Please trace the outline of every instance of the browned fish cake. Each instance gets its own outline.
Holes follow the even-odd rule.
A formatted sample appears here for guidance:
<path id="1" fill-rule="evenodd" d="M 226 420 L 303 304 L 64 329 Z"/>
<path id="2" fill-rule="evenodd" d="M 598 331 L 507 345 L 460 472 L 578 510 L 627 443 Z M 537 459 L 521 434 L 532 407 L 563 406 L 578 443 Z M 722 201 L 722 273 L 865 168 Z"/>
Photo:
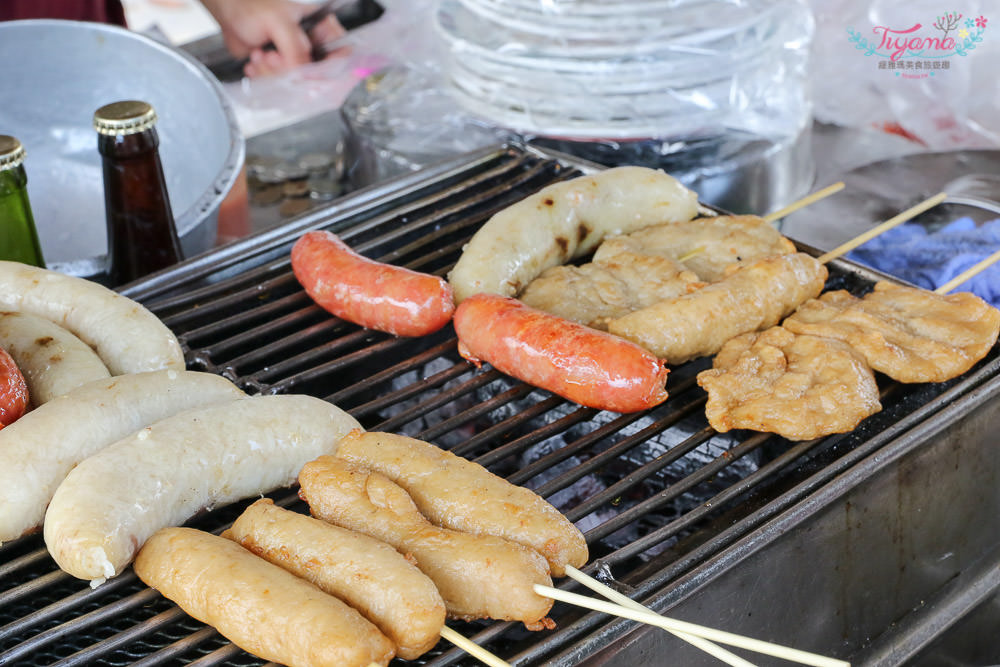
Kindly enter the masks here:
<path id="1" fill-rule="evenodd" d="M 796 249 L 793 243 L 779 233 L 771 223 L 756 215 L 706 217 L 650 226 L 631 233 L 607 238 L 595 252 L 594 262 L 604 262 L 623 252 L 653 256 L 661 256 L 680 262 L 684 268 L 694 272 L 701 281 L 714 282 L 724 278 L 731 265 L 751 263 L 772 255 L 794 253 Z"/>
<path id="2" fill-rule="evenodd" d="M 550 626 L 546 615 L 554 601 L 534 593 L 533 584 L 551 585 L 548 563 L 540 554 L 520 544 L 490 535 L 476 535 L 433 526 L 421 513 L 405 490 L 380 473 L 370 471 L 328 454 L 306 464 L 299 475 L 300 495 L 309 505 L 313 515 L 322 520 L 381 539 L 414 560 L 418 568 L 434 582 L 444 600 L 449 617 L 467 620 L 486 618 L 523 621 L 531 630 Z"/>
<path id="3" fill-rule="evenodd" d="M 608 332 L 638 344 L 669 363 L 679 363 L 718 352 L 729 339 L 744 333 L 758 331 L 777 324 L 800 304 L 820 293 L 828 274 L 827 269 L 814 258 L 804 253 L 792 253 L 773 256 L 739 267 L 723 279 L 693 292 L 660 302 L 609 322 Z"/>
<path id="4" fill-rule="evenodd" d="M 904 383 L 945 381 L 966 372 L 993 347 L 1000 331 L 1000 311 L 971 293 L 941 295 L 925 290 L 883 282 L 876 283 L 874 290 L 860 299 L 842 290 L 827 293 L 803 304 L 783 325 L 793 332 L 834 338 L 844 341 L 860 352 L 872 368 Z"/>
<path id="5" fill-rule="evenodd" d="M 841 341 L 809 335 L 797 335 L 779 326 L 761 332 L 741 335 L 726 343 L 715 358 L 713 368 L 699 373 L 697 381 L 708 393 L 706 415 L 711 426 L 721 432 L 737 429 L 747 429 L 778 434 L 792 440 L 807 440 L 830 434 L 850 431 L 863 419 L 881 410 L 878 389 L 873 373 L 861 355 Z"/>
<path id="6" fill-rule="evenodd" d="M 569 265 L 550 268 L 529 284 L 519 299 L 529 306 L 601 330 L 606 330 L 608 320 L 622 316 L 665 299 L 681 295 L 704 285 L 695 274 L 673 259 L 667 257 L 631 252 L 621 252 L 607 259 L 577 266 Z"/>

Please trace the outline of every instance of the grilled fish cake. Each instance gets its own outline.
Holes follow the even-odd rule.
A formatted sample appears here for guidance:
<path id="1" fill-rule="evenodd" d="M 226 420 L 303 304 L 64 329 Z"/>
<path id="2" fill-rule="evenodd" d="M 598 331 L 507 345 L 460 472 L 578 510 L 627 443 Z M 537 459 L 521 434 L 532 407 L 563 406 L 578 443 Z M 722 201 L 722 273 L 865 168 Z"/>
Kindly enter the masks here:
<path id="1" fill-rule="evenodd" d="M 550 268 L 529 284 L 519 299 L 529 306 L 601 330 L 607 330 L 607 322 L 665 299 L 681 295 L 703 286 L 696 275 L 678 262 L 668 257 L 625 251 L 603 260 L 577 266 L 569 265 Z"/>
<path id="2" fill-rule="evenodd" d="M 759 216 L 749 215 L 700 217 L 694 220 L 654 225 L 623 235 L 606 238 L 594 255 L 594 262 L 604 262 L 622 253 L 628 253 L 666 257 L 680 262 L 684 268 L 694 272 L 700 281 L 713 282 L 723 279 L 731 265 L 751 263 L 772 255 L 794 253 L 796 249 L 793 243 L 779 233 L 773 225 Z"/>
<path id="3" fill-rule="evenodd" d="M 819 295 L 828 274 L 827 269 L 814 258 L 803 252 L 773 256 L 738 268 L 721 280 L 688 294 L 663 301 L 609 322 L 608 332 L 636 343 L 661 358 L 674 364 L 717 353 L 729 339 L 742 334 L 761 330 L 777 324 L 800 304 Z"/>
<path id="4" fill-rule="evenodd" d="M 792 440 L 807 440 L 830 434 L 850 431 L 863 419 L 881 410 L 878 389 L 873 372 L 860 354 L 841 341 L 811 335 L 797 335 L 779 326 L 759 333 L 750 333 L 739 336 L 726 343 L 715 358 L 713 368 L 699 373 L 697 381 L 708 393 L 706 415 L 711 426 L 721 433 L 736 428 L 775 433 Z"/>
<path id="5" fill-rule="evenodd" d="M 783 325 L 793 332 L 834 338 L 844 341 L 860 352 L 872 368 L 904 383 L 945 381 L 966 372 L 993 347 L 1000 331 L 1000 312 L 972 293 L 941 295 L 926 290 L 898 285 L 883 281 L 876 284 L 873 292 L 858 298 L 843 290 L 830 292 L 803 304 Z"/>

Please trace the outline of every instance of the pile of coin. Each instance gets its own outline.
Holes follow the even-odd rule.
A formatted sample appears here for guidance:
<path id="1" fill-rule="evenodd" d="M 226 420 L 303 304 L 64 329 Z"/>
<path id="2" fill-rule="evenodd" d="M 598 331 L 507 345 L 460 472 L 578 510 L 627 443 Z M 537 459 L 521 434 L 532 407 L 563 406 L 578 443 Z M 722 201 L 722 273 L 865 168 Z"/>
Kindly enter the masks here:
<path id="1" fill-rule="evenodd" d="M 323 152 L 308 152 L 289 159 L 271 155 L 249 155 L 246 160 L 250 205 L 260 207 L 278 206 L 281 218 L 293 217 L 342 195 L 343 160 L 340 155 Z"/>

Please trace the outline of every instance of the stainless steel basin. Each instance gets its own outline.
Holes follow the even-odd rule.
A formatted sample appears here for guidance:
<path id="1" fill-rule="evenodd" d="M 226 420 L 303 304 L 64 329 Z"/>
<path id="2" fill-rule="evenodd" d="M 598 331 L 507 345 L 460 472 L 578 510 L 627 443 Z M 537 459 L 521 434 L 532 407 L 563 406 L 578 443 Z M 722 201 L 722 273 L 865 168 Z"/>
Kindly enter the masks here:
<path id="1" fill-rule="evenodd" d="M 0 70 L 0 88 L 5 96 L 0 108 L 0 132 L 17 136 L 26 147 L 29 193 L 44 253 L 50 266 L 76 275 L 97 274 L 106 246 L 102 174 L 91 117 L 96 108 L 111 101 L 136 98 L 151 102 L 158 112 L 161 153 L 173 210 L 186 254 L 191 255 L 209 249 L 215 242 L 218 208 L 236 179 L 244 158 L 244 141 L 227 97 L 206 68 L 188 55 L 136 33 L 118 27 L 92 23 L 51 20 L 29 20 L 0 23 L 0 61 L 9 64 Z"/>

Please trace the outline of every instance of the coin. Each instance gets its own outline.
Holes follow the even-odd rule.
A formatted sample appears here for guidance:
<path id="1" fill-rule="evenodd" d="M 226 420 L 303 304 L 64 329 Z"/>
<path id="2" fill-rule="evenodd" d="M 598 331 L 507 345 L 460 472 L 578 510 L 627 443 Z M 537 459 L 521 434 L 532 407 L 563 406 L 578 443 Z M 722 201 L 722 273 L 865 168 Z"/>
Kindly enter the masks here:
<path id="1" fill-rule="evenodd" d="M 309 195 L 310 191 L 307 180 L 286 181 L 282 186 L 282 191 L 284 196 L 293 198 L 298 197 L 304 197 Z"/>
<path id="2" fill-rule="evenodd" d="M 283 198 L 282 186 L 273 184 L 256 189 L 251 195 L 251 204 L 255 206 L 266 206 L 274 204 L 282 200 Z"/>
<path id="3" fill-rule="evenodd" d="M 302 213 L 312 208 L 313 204 L 308 198 L 301 197 L 299 198 L 285 199 L 279 208 L 279 212 L 282 217 L 291 217 Z"/>
<path id="4" fill-rule="evenodd" d="M 326 201 L 334 199 L 341 194 L 342 188 L 339 182 L 330 177 L 313 176 L 308 179 L 307 184 L 310 198 L 321 201 Z"/>

